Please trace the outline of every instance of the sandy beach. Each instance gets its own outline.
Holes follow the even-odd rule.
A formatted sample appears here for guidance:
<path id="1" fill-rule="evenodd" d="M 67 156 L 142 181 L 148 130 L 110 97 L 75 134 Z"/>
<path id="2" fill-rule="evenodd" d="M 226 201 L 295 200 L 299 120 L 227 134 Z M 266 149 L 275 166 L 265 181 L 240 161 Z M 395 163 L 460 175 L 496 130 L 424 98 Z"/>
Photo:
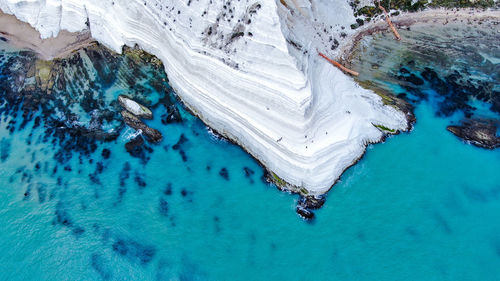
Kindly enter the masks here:
<path id="1" fill-rule="evenodd" d="M 95 41 L 91 36 L 90 30 L 74 33 L 63 30 L 64 31 L 59 32 L 58 36 L 42 40 L 38 31 L 28 24 L 17 19 L 15 16 L 6 14 L 0 10 L 0 36 L 6 39 L 14 46 L 19 48 L 31 50 L 38 54 L 41 59 L 48 60 L 65 56 L 75 50 L 88 45 Z"/>

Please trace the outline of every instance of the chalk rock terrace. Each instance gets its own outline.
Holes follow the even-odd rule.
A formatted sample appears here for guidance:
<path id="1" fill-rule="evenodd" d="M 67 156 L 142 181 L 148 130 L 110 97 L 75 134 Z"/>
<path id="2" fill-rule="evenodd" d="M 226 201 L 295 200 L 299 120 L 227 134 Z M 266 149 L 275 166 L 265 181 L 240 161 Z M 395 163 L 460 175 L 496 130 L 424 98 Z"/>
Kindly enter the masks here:
<path id="1" fill-rule="evenodd" d="M 173 89 L 190 110 L 216 131 L 240 145 L 263 164 L 270 172 L 270 177 L 280 186 L 303 194 L 318 195 L 326 192 L 345 170 L 360 158 L 368 144 L 380 141 L 387 131 L 395 132 L 409 129 L 406 114 L 384 103 L 380 96 L 357 85 L 351 77 L 334 67 L 326 60 L 318 56 L 318 51 L 333 59 L 338 56 L 342 45 L 351 39 L 354 32 L 350 27 L 356 20 L 353 9 L 347 1 L 257 0 L 226 1 L 200 0 L 86 0 L 62 0 L 40 1 L 0 0 L 0 8 L 4 13 L 11 14 L 35 28 L 43 39 L 57 36 L 64 32 L 90 34 L 93 39 L 118 52 L 125 46 L 137 46 L 157 56 L 163 63 Z"/>

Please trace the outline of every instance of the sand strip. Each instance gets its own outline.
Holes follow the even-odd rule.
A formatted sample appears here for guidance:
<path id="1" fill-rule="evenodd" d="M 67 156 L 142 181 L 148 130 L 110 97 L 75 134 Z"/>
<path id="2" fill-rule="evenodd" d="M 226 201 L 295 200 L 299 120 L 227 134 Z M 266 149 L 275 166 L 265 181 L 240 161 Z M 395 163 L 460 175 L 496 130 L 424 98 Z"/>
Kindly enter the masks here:
<path id="1" fill-rule="evenodd" d="M 91 36 L 90 30 L 86 30 L 78 33 L 70 32 L 64 30 L 60 31 L 57 36 L 42 40 L 38 31 L 36 30 L 30 25 L 17 19 L 15 16 L 6 14 L 0 10 L 0 36 L 7 40 L 9 43 L 18 48 L 31 50 L 38 54 L 39 57 L 45 60 L 62 57 L 66 56 L 73 51 L 86 46 L 94 42 Z"/>

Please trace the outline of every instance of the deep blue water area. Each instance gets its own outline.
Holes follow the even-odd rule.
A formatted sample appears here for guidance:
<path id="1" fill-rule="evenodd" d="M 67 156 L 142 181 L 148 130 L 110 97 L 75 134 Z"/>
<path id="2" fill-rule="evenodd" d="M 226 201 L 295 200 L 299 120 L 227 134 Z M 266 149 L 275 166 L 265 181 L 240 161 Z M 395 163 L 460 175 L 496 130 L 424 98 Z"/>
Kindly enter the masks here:
<path id="1" fill-rule="evenodd" d="M 50 63 L 39 61 L 30 52 L 14 50 L 0 41 L 0 89 L 2 96 L 0 138 L 0 280 L 497 280 L 500 275 L 500 191 L 500 150 L 486 150 L 466 144 L 445 130 L 446 126 L 465 113 L 459 110 L 451 115 L 436 115 L 436 105 L 427 98 L 414 103 L 417 122 L 412 132 L 389 138 L 383 143 L 370 146 L 362 160 L 347 171 L 329 193 L 327 200 L 312 222 L 304 222 L 294 211 L 298 197 L 280 191 L 262 179 L 264 172 L 257 162 L 240 148 L 217 137 L 200 121 L 188 113 L 175 98 L 158 61 L 144 53 L 129 50 L 123 55 L 113 54 L 98 46 L 79 51 L 67 59 Z M 155 118 L 144 122 L 163 133 L 163 141 L 156 145 L 148 142 L 129 153 L 124 145 L 138 134 L 122 124 L 116 99 L 119 94 L 126 94 L 152 108 Z M 392 92 L 401 93 L 401 83 L 396 80 L 387 86 Z M 495 114 L 487 101 L 482 107 L 487 114 Z"/>

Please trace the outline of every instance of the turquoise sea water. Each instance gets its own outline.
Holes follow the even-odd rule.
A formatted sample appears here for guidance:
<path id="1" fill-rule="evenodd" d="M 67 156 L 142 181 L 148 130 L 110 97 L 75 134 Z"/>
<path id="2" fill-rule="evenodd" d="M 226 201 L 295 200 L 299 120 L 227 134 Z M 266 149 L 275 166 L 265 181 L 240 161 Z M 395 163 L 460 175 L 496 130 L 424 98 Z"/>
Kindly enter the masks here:
<path id="1" fill-rule="evenodd" d="M 158 145 L 148 145 L 151 149 L 146 158 L 133 158 L 123 147 L 134 132 L 124 127 L 115 141 L 97 143 L 88 155 L 71 149 L 72 158 L 57 162 L 53 156 L 59 152 L 60 137 L 53 144 L 54 134 L 43 140 L 49 126 L 43 118 L 40 126 L 35 127 L 35 117 L 21 130 L 22 113 L 5 113 L 0 124 L 0 280 L 498 280 L 500 273 L 500 150 L 489 151 L 465 144 L 444 129 L 461 114 L 448 117 L 437 116 L 433 102 L 421 101 L 416 108 L 417 122 L 412 132 L 387 139 L 384 143 L 370 146 L 362 160 L 343 175 L 340 182 L 330 191 L 324 207 L 316 212 L 316 219 L 309 223 L 299 218 L 295 211 L 297 196 L 284 193 L 261 180 L 264 170 L 249 156 L 236 146 L 214 137 L 200 121 L 190 115 L 177 103 L 184 122 L 163 124 L 160 117 L 166 110 L 161 103 L 154 108 L 155 119 L 146 123 L 164 133 L 164 140 Z M 128 89 L 121 83 L 98 83 L 107 99 L 111 100 Z M 152 91 L 155 101 L 164 94 Z M 10 120 L 15 120 L 15 130 L 8 128 Z M 9 61 L 3 60 L 0 67 L 6 68 Z M 187 140 L 175 148 L 182 136 Z"/>

